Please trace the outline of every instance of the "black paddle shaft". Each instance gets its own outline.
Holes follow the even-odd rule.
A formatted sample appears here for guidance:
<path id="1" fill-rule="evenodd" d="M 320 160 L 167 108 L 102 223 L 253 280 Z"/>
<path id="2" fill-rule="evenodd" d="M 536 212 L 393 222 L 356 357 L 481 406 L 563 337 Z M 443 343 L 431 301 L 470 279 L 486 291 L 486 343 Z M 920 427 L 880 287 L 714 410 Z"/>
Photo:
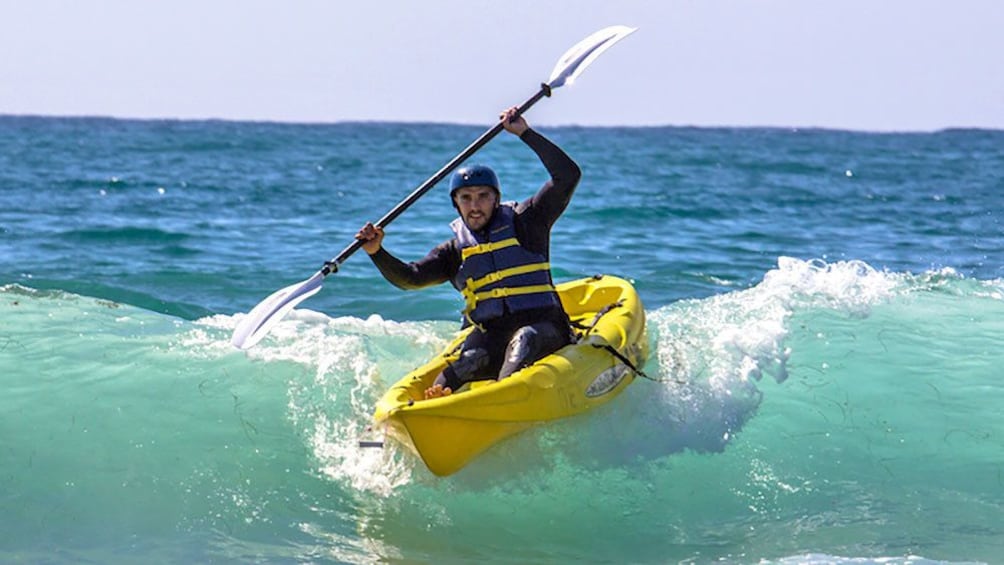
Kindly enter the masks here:
<path id="1" fill-rule="evenodd" d="M 503 125 L 500 121 L 492 127 L 417 188 L 407 197 L 381 218 L 374 224 L 382 229 L 388 225 L 421 197 L 462 163 L 483 147 L 503 130 Z M 345 261 L 363 245 L 363 241 L 355 240 L 333 259 L 325 263 L 321 271 L 325 276 L 338 271 L 339 265 Z M 520 116 L 545 96 L 549 97 L 551 93 L 551 87 L 543 82 L 539 91 L 518 107 L 516 115 Z"/>

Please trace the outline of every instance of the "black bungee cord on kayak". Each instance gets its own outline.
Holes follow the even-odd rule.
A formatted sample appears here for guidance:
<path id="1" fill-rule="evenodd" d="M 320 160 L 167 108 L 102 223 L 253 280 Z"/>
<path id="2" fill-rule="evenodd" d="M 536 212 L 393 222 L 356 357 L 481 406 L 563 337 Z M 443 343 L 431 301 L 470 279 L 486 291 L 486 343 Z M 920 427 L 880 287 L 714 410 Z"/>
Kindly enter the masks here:
<path id="1" fill-rule="evenodd" d="M 581 330 L 581 334 L 576 336 L 576 342 L 586 338 L 595 327 L 602 317 L 614 309 L 623 305 L 623 300 L 619 300 L 604 307 L 597 312 L 589 324 L 585 324 L 575 321 L 569 323 L 575 328 Z M 639 368 L 630 360 L 609 344 L 589 344 L 595 348 L 607 350 L 613 356 L 622 362 L 636 374 L 650 380 L 657 381 L 653 378 L 647 375 L 643 370 Z"/>
<path id="2" fill-rule="evenodd" d="M 664 383 L 687 384 L 686 381 L 682 381 L 678 379 L 665 379 L 652 377 L 647 374 L 641 369 L 636 366 L 625 356 L 618 351 L 612 346 L 608 344 L 590 344 L 595 348 L 605 349 L 613 356 L 623 363 L 637 375 L 653 382 L 660 383 Z"/>
<path id="3" fill-rule="evenodd" d="M 635 375 L 642 377 L 653 382 L 662 383 L 666 383 L 687 384 L 677 379 L 658 379 L 650 376 L 637 366 L 629 359 L 615 348 L 608 344 L 590 344 L 592 347 L 605 350 L 628 367 Z M 574 321 L 570 321 L 571 325 L 577 329 L 582 330 L 581 334 L 577 336 L 577 341 L 584 339 L 592 331 L 603 316 L 618 307 L 623 306 L 623 300 L 619 300 L 604 307 L 598 311 L 589 324 L 584 324 Z"/>

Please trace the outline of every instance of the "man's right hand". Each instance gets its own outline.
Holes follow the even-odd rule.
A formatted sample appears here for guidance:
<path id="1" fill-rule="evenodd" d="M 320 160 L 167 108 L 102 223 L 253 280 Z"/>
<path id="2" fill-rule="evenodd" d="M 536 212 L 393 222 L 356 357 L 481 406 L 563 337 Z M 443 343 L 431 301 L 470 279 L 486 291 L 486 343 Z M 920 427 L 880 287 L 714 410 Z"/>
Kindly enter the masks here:
<path id="1" fill-rule="evenodd" d="M 384 237 L 384 232 L 383 228 L 378 227 L 368 221 L 355 236 L 356 239 L 363 242 L 362 247 L 369 255 L 373 255 L 379 251 L 382 245 L 382 241 Z"/>

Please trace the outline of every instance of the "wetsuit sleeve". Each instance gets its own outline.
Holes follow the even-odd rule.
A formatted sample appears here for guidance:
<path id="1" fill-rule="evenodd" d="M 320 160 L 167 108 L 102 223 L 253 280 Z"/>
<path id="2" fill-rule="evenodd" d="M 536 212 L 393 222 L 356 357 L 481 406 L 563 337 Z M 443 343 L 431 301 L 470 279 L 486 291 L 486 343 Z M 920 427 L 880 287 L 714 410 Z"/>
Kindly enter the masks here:
<path id="1" fill-rule="evenodd" d="M 418 289 L 448 281 L 455 275 L 459 266 L 459 256 L 454 241 L 450 240 L 439 245 L 423 258 L 417 261 L 406 263 L 395 257 L 383 248 L 369 257 L 383 276 L 393 285 L 404 290 L 411 290 Z"/>
<path id="2" fill-rule="evenodd" d="M 520 137 L 538 156 L 551 177 L 534 196 L 518 204 L 516 208 L 517 214 L 520 218 L 519 225 L 521 238 L 529 247 L 546 249 L 549 229 L 566 208 L 581 177 L 581 171 L 577 164 L 559 147 L 533 129 L 528 129 Z"/>

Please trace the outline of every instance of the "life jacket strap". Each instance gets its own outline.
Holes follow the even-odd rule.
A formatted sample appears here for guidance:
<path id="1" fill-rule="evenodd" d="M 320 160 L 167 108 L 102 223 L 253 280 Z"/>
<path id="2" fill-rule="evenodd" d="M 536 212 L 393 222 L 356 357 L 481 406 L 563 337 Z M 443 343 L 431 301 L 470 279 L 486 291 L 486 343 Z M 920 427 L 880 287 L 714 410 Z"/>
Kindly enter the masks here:
<path id="1" fill-rule="evenodd" d="M 502 298 L 513 296 L 537 293 L 555 292 L 555 286 L 548 284 L 533 285 L 518 287 L 503 287 L 481 292 L 471 292 L 466 289 L 462 291 L 465 299 L 466 305 L 464 312 L 465 316 L 469 317 L 470 313 L 473 312 L 479 302 L 484 300 Z"/>
<path id="2" fill-rule="evenodd" d="M 467 279 L 465 286 L 465 290 L 472 292 L 476 292 L 483 287 L 500 281 L 506 278 L 530 273 L 538 271 L 545 271 L 550 269 L 550 262 L 541 262 L 509 268 L 493 272 L 477 279 Z"/>
<path id="3" fill-rule="evenodd" d="M 496 250 L 519 245 L 519 241 L 514 237 L 493 242 L 484 243 L 466 247 L 461 250 L 462 260 L 465 260 L 471 256 L 491 252 Z"/>

